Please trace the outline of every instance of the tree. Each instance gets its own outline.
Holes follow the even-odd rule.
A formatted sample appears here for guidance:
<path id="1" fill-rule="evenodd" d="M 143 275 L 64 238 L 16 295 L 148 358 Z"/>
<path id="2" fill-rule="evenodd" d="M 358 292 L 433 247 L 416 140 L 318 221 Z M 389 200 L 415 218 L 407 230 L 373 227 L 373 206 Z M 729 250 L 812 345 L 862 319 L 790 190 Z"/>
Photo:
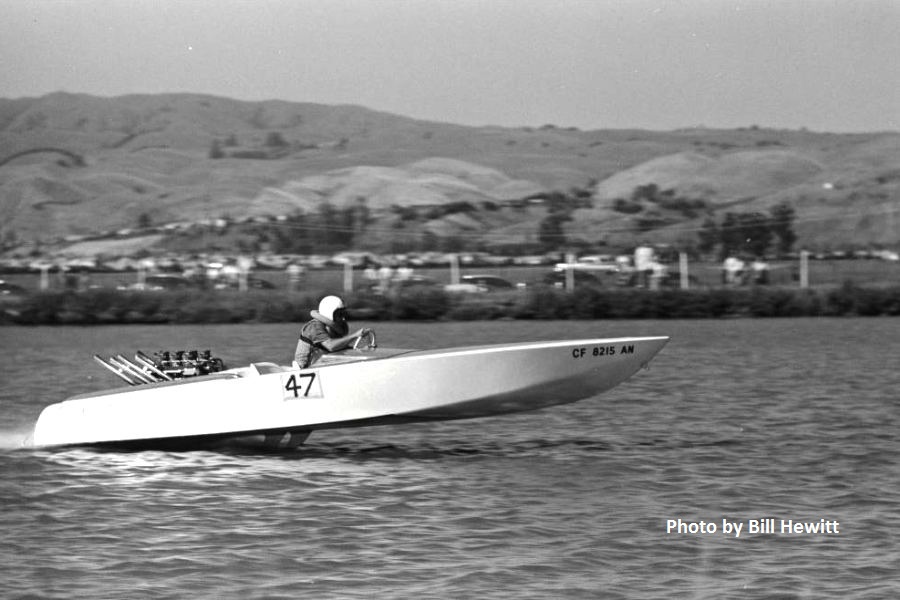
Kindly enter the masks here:
<path id="1" fill-rule="evenodd" d="M 362 196 L 358 196 L 352 208 L 354 212 L 354 228 L 353 233 L 354 237 L 361 237 L 367 227 L 371 221 L 371 211 L 368 205 L 367 197 Z"/>
<path id="2" fill-rule="evenodd" d="M 639 202 L 642 200 L 646 200 L 652 202 L 656 202 L 659 189 L 655 183 L 652 183 L 635 187 L 632 193 L 632 201 Z"/>
<path id="3" fill-rule="evenodd" d="M 458 236 L 449 235 L 440 239 L 439 249 L 443 252 L 448 253 L 458 253 L 464 251 L 466 248 L 466 240 Z"/>
<path id="4" fill-rule="evenodd" d="M 225 155 L 222 150 L 221 145 L 218 139 L 213 139 L 209 152 L 209 159 L 222 159 Z"/>
<path id="5" fill-rule="evenodd" d="M 5 237 L 5 241 L 6 247 L 15 247 L 19 242 L 19 236 L 15 230 L 8 230 Z"/>
<path id="6" fill-rule="evenodd" d="M 142 212 L 138 217 L 137 224 L 138 229 L 146 229 L 152 227 L 152 216 L 146 212 Z"/>
<path id="7" fill-rule="evenodd" d="M 565 245 L 566 239 L 562 226 L 564 222 L 571 220 L 570 214 L 566 212 L 551 211 L 539 224 L 538 240 L 543 246 L 549 250 L 558 248 L 563 245 Z"/>
<path id="8" fill-rule="evenodd" d="M 340 228 L 336 233 L 335 239 L 342 246 L 352 246 L 354 239 L 354 235 L 357 230 L 357 224 L 356 220 L 357 214 L 356 207 L 352 206 L 347 206 L 340 211 Z"/>
<path id="9" fill-rule="evenodd" d="M 333 246 L 338 244 L 338 229 L 340 226 L 340 220 L 336 210 L 329 202 L 325 201 L 319 204 L 318 208 L 317 217 L 318 221 L 316 229 L 316 242 L 321 245 L 328 246 Z"/>
<path id="10" fill-rule="evenodd" d="M 616 198 L 613 203 L 612 210 L 626 214 L 635 214 L 644 210 L 642 203 L 623 199 L 625 198 Z"/>
<path id="11" fill-rule="evenodd" d="M 310 254 L 316 251 L 311 238 L 311 229 L 305 214 L 299 211 L 289 216 L 284 222 L 266 228 L 268 240 L 274 252 L 279 253 Z"/>
<path id="12" fill-rule="evenodd" d="M 265 147 L 276 148 L 283 148 L 289 145 L 284 139 L 280 132 L 273 132 L 268 133 L 265 143 Z"/>
<path id="13" fill-rule="evenodd" d="M 248 121 L 252 126 L 258 129 L 265 129 L 267 125 L 267 120 L 264 108 L 260 106 L 261 107 L 257 107 L 253 114 Z"/>
<path id="14" fill-rule="evenodd" d="M 747 213 L 734 213 L 730 212 L 725 215 L 720 231 L 720 241 L 722 245 L 722 257 L 735 253 L 748 253 L 754 256 L 763 256 L 771 243 L 772 235 L 771 222 L 767 216 L 759 212 Z"/>
<path id="15" fill-rule="evenodd" d="M 715 247 L 720 241 L 721 234 L 715 220 L 711 217 L 707 217 L 703 223 L 700 231 L 698 234 L 699 239 L 698 250 L 703 254 L 709 254 L 713 251 Z"/>
<path id="16" fill-rule="evenodd" d="M 794 209 L 785 202 L 780 202 L 770 209 L 772 231 L 778 239 L 777 247 L 779 252 L 783 254 L 790 252 L 793 245 L 797 241 L 797 236 L 793 230 L 793 224 L 796 217 Z"/>
<path id="17" fill-rule="evenodd" d="M 773 234 L 769 217 L 763 213 L 755 212 L 750 213 L 742 213 L 741 218 L 742 231 L 746 234 L 743 246 L 744 250 L 757 257 L 762 257 L 766 252 L 771 244 Z"/>
<path id="18" fill-rule="evenodd" d="M 418 247 L 421 252 L 428 252 L 437 251 L 440 246 L 440 241 L 437 235 L 430 230 L 425 229 L 421 234 Z"/>

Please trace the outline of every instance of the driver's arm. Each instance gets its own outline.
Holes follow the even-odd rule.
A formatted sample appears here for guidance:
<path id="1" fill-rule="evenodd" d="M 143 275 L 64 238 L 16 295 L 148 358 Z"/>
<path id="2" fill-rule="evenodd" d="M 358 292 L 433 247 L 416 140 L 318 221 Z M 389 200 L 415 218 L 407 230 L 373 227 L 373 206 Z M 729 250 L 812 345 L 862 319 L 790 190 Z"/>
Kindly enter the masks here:
<path id="1" fill-rule="evenodd" d="M 359 338 L 369 334 L 369 328 L 362 328 L 355 332 L 339 338 L 334 338 L 323 341 L 321 344 L 328 352 L 333 352 L 349 348 Z"/>

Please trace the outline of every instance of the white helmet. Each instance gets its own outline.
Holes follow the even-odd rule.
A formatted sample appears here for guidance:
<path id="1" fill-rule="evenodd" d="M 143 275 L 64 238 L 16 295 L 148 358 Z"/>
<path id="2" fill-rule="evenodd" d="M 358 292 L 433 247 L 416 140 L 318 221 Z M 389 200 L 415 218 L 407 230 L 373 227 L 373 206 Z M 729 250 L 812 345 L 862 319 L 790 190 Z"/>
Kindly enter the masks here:
<path id="1" fill-rule="evenodd" d="M 322 299 L 319 304 L 318 310 L 319 314 L 328 319 L 334 321 L 334 316 L 336 311 L 344 308 L 344 303 L 339 297 L 331 295 Z"/>

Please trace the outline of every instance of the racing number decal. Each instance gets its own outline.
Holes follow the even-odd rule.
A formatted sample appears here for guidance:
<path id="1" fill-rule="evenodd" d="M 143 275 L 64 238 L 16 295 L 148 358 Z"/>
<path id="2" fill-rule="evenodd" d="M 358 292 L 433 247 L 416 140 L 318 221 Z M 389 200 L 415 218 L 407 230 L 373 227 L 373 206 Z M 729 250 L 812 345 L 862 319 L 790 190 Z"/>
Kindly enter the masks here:
<path id="1" fill-rule="evenodd" d="M 306 397 L 310 397 L 310 391 L 316 378 L 316 372 L 308 373 L 291 374 L 284 385 L 285 390 L 292 393 L 292 398 Z M 319 395 L 314 393 L 313 396 Z"/>

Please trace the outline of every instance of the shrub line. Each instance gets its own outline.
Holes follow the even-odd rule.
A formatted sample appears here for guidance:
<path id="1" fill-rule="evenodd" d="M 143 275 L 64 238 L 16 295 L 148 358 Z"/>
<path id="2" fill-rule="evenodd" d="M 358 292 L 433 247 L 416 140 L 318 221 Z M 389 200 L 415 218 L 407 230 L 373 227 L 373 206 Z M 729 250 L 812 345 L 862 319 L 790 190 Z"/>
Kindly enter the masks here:
<path id="1" fill-rule="evenodd" d="M 882 287 L 861 287 L 849 282 L 835 289 L 806 289 L 771 287 L 649 291 L 640 289 L 616 290 L 583 287 L 571 293 L 548 287 L 538 287 L 522 291 L 466 295 L 451 294 L 439 289 L 410 290 L 387 296 L 346 294 L 354 320 L 389 321 L 459 321 L 513 319 L 555 320 L 578 319 L 695 319 L 745 317 L 900 316 L 900 286 Z M 304 322 L 320 297 L 326 293 L 290 293 L 269 291 L 235 292 L 135 292 L 112 290 L 91 290 L 84 292 L 61 291 L 37 293 L 0 306 L 0 323 L 10 325 L 53 325 L 247 323 Z"/>

